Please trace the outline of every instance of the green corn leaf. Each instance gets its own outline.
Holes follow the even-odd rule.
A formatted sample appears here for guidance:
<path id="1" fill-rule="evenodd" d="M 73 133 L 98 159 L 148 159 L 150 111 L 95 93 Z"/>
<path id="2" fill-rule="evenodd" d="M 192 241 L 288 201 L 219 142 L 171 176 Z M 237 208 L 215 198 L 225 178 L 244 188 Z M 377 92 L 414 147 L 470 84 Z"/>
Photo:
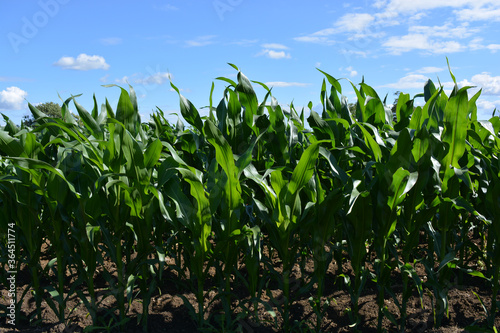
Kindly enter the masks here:
<path id="1" fill-rule="evenodd" d="M 362 123 L 356 122 L 356 125 L 362 130 L 363 134 L 363 139 L 370 149 L 373 156 L 377 162 L 380 162 L 382 157 L 382 152 L 380 147 L 370 134 L 366 129 Z"/>
<path id="2" fill-rule="evenodd" d="M 98 116 L 98 106 L 97 101 L 95 95 L 96 94 L 93 94 L 93 98 L 94 106 L 91 113 L 93 119 L 96 120 L 97 120 Z"/>
<path id="3" fill-rule="evenodd" d="M 123 135 L 123 141 L 120 147 L 127 162 L 126 165 L 127 175 L 131 178 L 138 181 L 141 185 L 147 185 L 149 182 L 149 176 L 147 171 L 144 166 L 145 159 L 143 155 L 141 146 L 132 136 L 130 132 L 126 130 Z"/>
<path id="4" fill-rule="evenodd" d="M 334 175 L 341 180 L 342 184 L 346 184 L 348 179 L 348 175 L 347 174 L 338 164 L 335 158 L 331 153 L 331 152 L 322 147 L 319 148 L 319 153 L 326 158 Z"/>
<path id="5" fill-rule="evenodd" d="M 7 156 L 18 157 L 25 155 L 23 146 L 21 144 L 19 139 L 11 137 L 8 133 L 2 130 L 0 130 L 0 151 L 7 155 Z"/>
<path id="6" fill-rule="evenodd" d="M 460 89 L 455 96 L 450 97 L 445 109 L 444 120 L 444 131 L 442 137 L 442 141 L 448 145 L 448 152 L 443 160 L 443 164 L 447 169 L 451 166 L 458 168 L 460 168 L 458 161 L 463 155 L 465 151 L 467 130 L 468 126 L 468 121 L 467 117 L 468 113 L 468 108 L 467 89 Z"/>
<path id="7" fill-rule="evenodd" d="M 313 175 L 317 158 L 319 153 L 319 144 L 323 142 L 328 142 L 325 140 L 321 141 L 318 141 L 310 145 L 303 153 L 298 163 L 293 172 L 288 189 L 288 197 L 290 198 L 296 196 L 298 192 L 302 187 L 306 185 Z"/>
<path id="8" fill-rule="evenodd" d="M 228 179 L 226 189 L 230 204 L 229 209 L 236 209 L 240 203 L 241 197 L 241 187 L 238 178 L 238 171 L 235 165 L 234 157 L 231 148 L 218 128 L 208 119 L 204 125 L 204 132 L 207 139 L 215 148 L 216 152 L 216 158 L 226 174 Z"/>
<path id="9" fill-rule="evenodd" d="M 311 144 L 303 153 L 297 165 L 293 171 L 290 181 L 287 187 L 286 193 L 284 198 L 284 202 L 280 202 L 281 209 L 280 210 L 282 214 L 286 211 L 289 222 L 296 223 L 300 213 L 300 201 L 299 192 L 310 180 L 314 176 L 316 162 L 319 154 L 319 145 L 324 142 L 330 142 L 325 140 L 321 140 Z M 280 195 L 278 190 L 273 186 L 279 197 Z M 290 208 L 290 213 L 285 209 Z M 288 227 L 285 224 L 285 229 Z M 285 206 L 281 206 L 283 203 Z"/>
<path id="10" fill-rule="evenodd" d="M 178 178 L 173 178 L 166 183 L 164 187 L 164 192 L 172 201 L 175 207 L 176 217 L 181 222 L 183 226 L 190 229 L 194 228 L 192 224 L 196 222 L 195 218 L 193 214 L 195 210 L 192 204 L 187 196 L 183 192 L 178 190 L 180 188 L 181 184 Z"/>
<path id="11" fill-rule="evenodd" d="M 144 166 L 148 169 L 150 169 L 154 167 L 154 166 L 158 161 L 161 155 L 162 149 L 162 145 L 161 140 L 157 139 L 151 143 L 147 148 L 144 154 Z"/>
<path id="12" fill-rule="evenodd" d="M 39 110 L 34 106 L 29 103 L 28 102 L 28 106 L 32 114 L 36 121 L 37 120 L 40 118 L 48 117 L 47 116 L 47 115 Z"/>
<path id="13" fill-rule="evenodd" d="M 143 207 L 141 195 L 139 191 L 135 188 L 131 188 L 123 186 L 121 187 L 127 189 L 121 193 L 125 194 L 124 195 L 124 201 L 126 205 L 130 207 L 130 215 L 134 217 L 136 217 L 143 218 L 142 213 L 142 207 Z"/>
<path id="14" fill-rule="evenodd" d="M 109 85 L 104 85 L 104 87 L 116 87 L 120 88 L 121 92 L 118 103 L 116 113 L 116 120 L 124 124 L 125 128 L 132 133 L 137 133 L 138 121 L 141 121 L 138 119 L 137 104 L 132 103 L 132 96 L 123 88 L 114 84 Z M 110 114 L 110 107 L 108 110 L 108 114 Z"/>
<path id="15" fill-rule="evenodd" d="M 235 164 L 236 167 L 238 171 L 237 178 L 238 180 L 244 170 L 252 161 L 252 155 L 254 148 L 256 144 L 267 131 L 267 127 L 258 137 L 254 137 L 246 151 L 238 158 Z"/>
<path id="16" fill-rule="evenodd" d="M 171 87 L 178 93 L 180 100 L 180 107 L 181 113 L 184 119 L 198 130 L 202 132 L 203 123 L 198 112 L 196 108 L 190 101 L 180 94 L 179 90 L 171 81 L 170 83 Z"/>
<path id="17" fill-rule="evenodd" d="M 405 169 L 409 169 L 411 161 L 410 157 L 412 152 L 412 140 L 410 134 L 410 130 L 406 128 L 401 131 L 396 142 L 393 147 L 391 151 L 391 155 L 388 162 L 387 166 L 389 170 L 394 173 L 399 167 L 404 167 Z"/>
<path id="18" fill-rule="evenodd" d="M 468 103 L 469 107 L 468 114 L 470 114 L 470 120 L 473 121 L 477 121 L 477 107 L 476 102 L 479 97 L 480 97 L 482 90 L 481 88 L 475 95 L 471 97 Z"/>
<path id="19" fill-rule="evenodd" d="M 363 122 L 367 122 L 368 118 L 366 114 L 365 96 L 361 94 L 361 93 L 352 82 L 350 82 L 352 87 L 354 90 L 356 94 L 357 99 L 356 108 L 356 117 L 357 121 Z"/>
<path id="20" fill-rule="evenodd" d="M 134 114 L 136 121 L 139 117 L 139 113 L 138 108 L 137 99 L 135 91 L 131 85 L 129 83 L 129 98 L 132 105 L 134 112 Z"/>
<path id="21" fill-rule="evenodd" d="M 252 116 L 257 114 L 258 104 L 258 100 L 250 81 L 242 72 L 238 72 L 237 78 L 238 80 L 238 84 L 236 90 L 238 93 L 240 102 L 245 109 L 249 111 L 249 113 L 252 117 L 248 116 L 250 120 L 254 118 Z"/>
<path id="22" fill-rule="evenodd" d="M 280 197 L 282 190 L 286 190 L 287 185 L 283 177 L 281 170 L 274 170 L 270 173 L 271 177 L 271 185 L 277 197 Z"/>
<path id="23" fill-rule="evenodd" d="M 332 76 L 325 72 L 317 68 L 315 68 L 323 74 L 325 75 L 329 82 L 335 89 L 335 90 L 341 94 L 342 93 L 342 89 L 340 84 L 339 81 Z"/>
<path id="24" fill-rule="evenodd" d="M 20 131 L 19 127 L 12 122 L 9 117 L 8 117 L 2 113 L 2 115 L 6 123 L 6 125 L 4 128 L 4 130 L 8 132 L 10 135 L 14 135 Z"/>
<path id="25" fill-rule="evenodd" d="M 410 102 L 410 95 L 408 94 L 401 93 L 398 97 L 398 102 L 396 108 L 396 113 L 397 121 L 398 123 L 406 120 L 407 122 L 408 117 L 413 111 L 413 103 L 407 103 Z"/>
<path id="26" fill-rule="evenodd" d="M 397 207 L 403 200 L 405 195 L 415 184 L 418 178 L 418 173 L 409 174 L 411 173 L 409 171 L 402 168 L 399 168 L 393 175 L 391 184 L 389 188 L 388 202 L 387 203 L 390 208 L 393 212 Z"/>
<path id="27" fill-rule="evenodd" d="M 70 101 L 77 97 L 81 96 L 81 94 L 78 95 L 74 96 L 73 96 L 65 100 L 61 106 L 61 113 L 63 121 L 70 124 L 77 125 L 77 121 L 69 110 L 69 105 Z M 61 96 L 58 97 L 62 100 Z"/>
<path id="28" fill-rule="evenodd" d="M 27 133 L 26 135 L 21 137 L 21 143 L 23 147 L 25 153 L 27 157 L 32 158 L 36 158 L 37 156 L 37 152 L 42 150 L 43 148 L 41 144 L 37 141 L 37 137 L 32 133 Z"/>
<path id="29" fill-rule="evenodd" d="M 270 201 L 274 202 L 274 201 L 277 197 L 276 193 L 274 192 L 272 187 L 270 187 L 263 176 L 259 174 L 259 173 L 253 164 L 249 164 L 243 171 L 244 175 L 249 179 L 253 180 L 257 185 L 259 185 L 266 194 L 266 198 L 274 198 Z"/>
<path id="30" fill-rule="evenodd" d="M 233 120 L 234 125 L 238 125 L 240 123 L 241 111 L 242 110 L 240 102 L 236 93 L 230 89 L 226 90 L 229 95 L 229 99 L 227 108 L 229 117 Z"/>
<path id="31" fill-rule="evenodd" d="M 231 63 L 228 63 L 228 65 L 229 65 L 238 71 L 240 71 L 238 67 L 235 65 Z"/>
<path id="32" fill-rule="evenodd" d="M 113 119 L 115 118 L 115 114 L 107 99 L 106 97 L 106 100 L 105 104 L 107 115 L 108 117 Z"/>
<path id="33" fill-rule="evenodd" d="M 328 123 L 319 116 L 315 111 L 311 110 L 311 112 L 309 118 L 307 119 L 309 124 L 313 129 L 315 132 L 317 138 L 320 139 L 331 139 L 333 143 L 335 139 L 334 134 L 331 128 Z"/>
<path id="34" fill-rule="evenodd" d="M 214 88 L 215 86 L 213 82 L 212 83 L 210 92 L 209 101 L 209 105 L 210 119 L 213 121 L 215 121 L 215 119 L 213 115 L 213 94 Z"/>
<path id="35" fill-rule="evenodd" d="M 436 90 L 436 88 L 433 82 L 429 79 L 424 86 L 424 98 L 426 103 L 428 102 L 431 97 L 432 96 L 433 96 Z"/>
<path id="36" fill-rule="evenodd" d="M 259 85 L 263 87 L 267 92 L 266 97 L 271 91 L 271 89 L 265 84 L 261 82 L 252 80 L 250 81 L 252 82 Z"/>
<path id="37" fill-rule="evenodd" d="M 457 85 L 456 79 L 451 70 L 451 67 L 450 66 L 448 57 L 446 57 L 449 73 L 452 78 L 452 79 L 455 84 L 456 87 Z"/>
<path id="38" fill-rule="evenodd" d="M 199 239 L 202 247 L 206 252 L 208 249 L 208 238 L 210 234 L 211 228 L 211 218 L 210 203 L 206 195 L 203 185 L 199 180 L 197 176 L 191 171 L 183 168 L 178 168 L 179 171 L 183 177 L 190 185 L 190 194 L 196 199 L 197 205 L 195 215 L 196 216 L 197 228 L 200 228 L 200 234 Z"/>
<path id="39" fill-rule="evenodd" d="M 94 137 L 100 140 L 102 140 L 104 136 L 102 130 L 98 124 L 95 119 L 97 118 L 97 112 L 95 118 L 86 110 L 78 103 L 77 104 L 76 99 L 73 99 L 74 104 L 80 116 L 80 118 L 84 124 L 87 129 L 91 132 Z M 95 95 L 94 98 L 94 102 L 96 103 L 95 99 Z M 97 107 L 95 105 L 94 109 Z M 94 110 L 92 111 L 94 114 Z"/>
<path id="40" fill-rule="evenodd" d="M 219 80 L 229 83 L 232 87 L 236 88 L 237 86 L 236 82 L 235 82 L 232 80 L 228 78 L 222 77 L 218 77 L 215 79 Z"/>
<path id="41" fill-rule="evenodd" d="M 56 168 L 45 162 L 38 160 L 29 158 L 13 157 L 8 157 L 8 159 L 12 160 L 18 167 L 28 172 L 32 169 L 41 169 L 46 170 L 55 175 L 61 178 L 67 185 L 71 192 L 75 194 L 78 197 L 80 197 L 80 193 L 77 192 L 72 183 L 68 181 L 61 170 Z"/>

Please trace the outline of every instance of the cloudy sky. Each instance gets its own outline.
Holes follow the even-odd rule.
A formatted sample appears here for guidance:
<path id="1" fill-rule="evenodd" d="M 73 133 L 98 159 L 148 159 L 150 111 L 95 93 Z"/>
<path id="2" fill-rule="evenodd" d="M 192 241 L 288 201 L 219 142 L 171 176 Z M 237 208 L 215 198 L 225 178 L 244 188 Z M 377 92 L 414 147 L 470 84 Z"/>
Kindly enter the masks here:
<path id="1" fill-rule="evenodd" d="M 447 56 L 459 84 L 477 86 L 470 93 L 482 88 L 482 95 L 478 102 L 481 119 L 489 119 L 494 109 L 500 106 L 500 1 L 468 0 L 380 0 L 376 1 L 290 0 L 171 0 L 117 1 L 36 0 L 30 1 L 0 0 L 0 112 L 19 123 L 23 115 L 30 114 L 26 103 L 59 102 L 73 95 L 82 94 L 77 101 L 88 109 L 92 109 L 94 93 L 99 104 L 107 99 L 116 107 L 120 89 L 106 88 L 104 84 L 132 85 L 137 92 L 140 111 L 145 122 L 157 106 L 167 114 L 179 113 L 179 98 L 169 85 L 170 81 L 205 114 L 204 106 L 208 105 L 211 85 L 215 81 L 214 104 L 222 98 L 225 82 L 215 79 L 219 77 L 236 78 L 236 71 L 226 63 L 235 63 L 248 78 L 273 86 L 273 94 L 283 106 L 292 102 L 299 110 L 311 101 L 317 106 L 323 77 L 318 68 L 342 80 L 343 94 L 355 102 L 355 97 L 348 80 L 357 85 L 362 78 L 390 103 L 394 100 L 396 90 L 417 95 L 429 78 L 449 91 L 452 86 L 446 63 Z M 263 90 L 256 85 L 256 91 L 262 99 Z M 176 122 L 176 115 L 168 117 Z"/>

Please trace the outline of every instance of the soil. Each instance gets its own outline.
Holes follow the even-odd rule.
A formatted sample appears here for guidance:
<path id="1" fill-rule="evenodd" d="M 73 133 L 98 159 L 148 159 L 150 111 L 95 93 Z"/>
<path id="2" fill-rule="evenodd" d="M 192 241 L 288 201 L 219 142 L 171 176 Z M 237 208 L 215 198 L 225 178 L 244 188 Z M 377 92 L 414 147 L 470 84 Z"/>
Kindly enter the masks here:
<path id="1" fill-rule="evenodd" d="M 317 329 L 317 317 L 309 299 L 315 296 L 317 283 L 309 278 L 314 270 L 313 260 L 307 259 L 293 267 L 291 278 L 292 301 L 290 309 L 291 331 L 298 332 L 352 332 L 351 321 L 346 310 L 353 305 L 339 274 L 351 275 L 352 271 L 348 263 L 339 268 L 334 262 L 330 264 L 324 283 L 325 288 L 321 300 L 324 307 L 324 315 L 320 323 L 321 330 Z M 415 290 L 408 303 L 406 332 L 464 332 L 469 325 L 485 326 L 486 314 L 481 301 L 488 310 L 491 302 L 491 285 L 487 280 L 465 274 L 461 275 L 457 273 L 448 285 L 449 314 L 443 318 L 439 328 L 434 328 L 433 303 L 432 291 L 424 288 L 422 301 Z M 196 332 L 198 329 L 189 311 L 189 304 L 197 310 L 197 304 L 195 294 L 188 291 L 186 284 L 169 265 L 173 263 L 173 259 L 166 258 L 167 265 L 161 283 L 153 294 L 149 308 L 149 332 Z M 247 332 L 283 332 L 283 320 L 279 310 L 285 301 L 277 282 L 271 279 L 265 282 L 265 289 L 261 293 L 257 311 L 253 311 L 247 288 L 241 283 L 241 279 L 235 279 L 233 285 L 233 308 L 235 313 L 234 324 L 234 331 Z M 5 318 L 0 318 L 0 332 L 83 332 L 84 328 L 90 329 L 91 319 L 85 307 L 75 293 L 68 299 L 66 309 L 67 323 L 60 323 L 55 313 L 45 301 L 42 304 L 43 323 L 33 326 L 27 319 L 35 313 L 36 305 L 32 292 L 27 292 L 24 297 L 21 309 L 21 316 L 15 329 L 7 325 Z M 378 311 L 377 300 L 377 286 L 369 280 L 359 301 L 360 322 L 357 329 L 362 332 L 376 332 Z M 109 295 L 108 286 L 102 275 L 102 270 L 117 273 L 113 263 L 105 262 L 104 267 L 99 267 L 95 275 L 97 298 L 100 310 L 98 314 L 103 322 L 108 322 L 112 315 L 117 315 L 115 298 Z M 224 311 L 220 301 L 216 296 L 216 282 L 214 269 L 205 283 L 205 307 L 204 314 L 206 321 L 215 327 L 212 331 L 218 331 L 221 315 Z M 142 328 L 138 323 L 142 310 L 141 295 L 137 293 L 128 310 L 127 322 L 122 329 L 108 329 L 114 332 L 141 332 Z M 27 267 L 23 267 L 16 275 L 17 295 L 23 295 L 31 281 Z M 395 272 L 391 277 L 392 291 L 401 301 L 402 283 L 400 276 Z M 392 298 L 386 294 L 385 304 L 390 313 L 398 320 L 400 313 Z M 384 317 L 383 324 L 384 330 L 391 332 L 399 329 Z M 426 280 L 426 271 L 420 263 L 414 267 L 421 279 Z M 270 262 L 279 273 L 281 266 L 276 256 L 271 255 Z M 0 286 L 2 296 L 0 302 L 5 304 L 8 292 L 4 286 Z M 75 279 L 74 272 L 67 271 L 68 284 Z M 49 258 L 41 256 L 42 267 L 48 264 Z M 243 262 L 239 271 L 243 276 L 247 275 Z M 494 325 L 500 328 L 500 319 L 498 315 Z M 106 331 L 106 328 L 94 328 L 90 331 Z M 260 269 L 266 269 L 263 264 Z M 244 308 L 251 309 L 245 312 Z"/>

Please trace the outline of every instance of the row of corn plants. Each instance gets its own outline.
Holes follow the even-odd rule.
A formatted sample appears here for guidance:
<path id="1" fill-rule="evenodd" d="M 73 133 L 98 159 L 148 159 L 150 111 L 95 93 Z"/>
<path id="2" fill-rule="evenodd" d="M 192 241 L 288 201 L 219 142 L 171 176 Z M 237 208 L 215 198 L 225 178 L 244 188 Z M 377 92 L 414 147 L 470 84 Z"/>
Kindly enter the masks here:
<path id="1" fill-rule="evenodd" d="M 291 302 L 315 288 L 311 302 L 317 319 L 305 325 L 319 332 L 330 301 L 322 296 L 328 267 L 335 262 L 340 268 L 335 274 L 352 300 L 347 312 L 354 328 L 360 324 L 359 300 L 369 282 L 377 285 L 378 331 L 387 317 L 398 331 L 406 330 L 408 298 L 417 292 L 422 300 L 426 291 L 434 300 L 434 324 L 438 327 L 448 312 L 448 292 L 452 281 L 469 273 L 491 285 L 492 296 L 484 328 L 494 330 L 499 284 L 500 250 L 500 117 L 478 121 L 476 103 L 481 92 L 471 96 L 469 87 L 459 88 L 450 69 L 455 86 L 449 96 L 429 79 L 420 95 L 399 94 L 395 115 L 370 85 L 349 83 L 358 98 L 354 110 L 350 109 L 339 80 L 325 73 L 320 93 L 321 115 L 311 108 L 298 111 L 292 104 L 285 110 L 265 84 L 250 80 L 233 64 L 238 79 L 218 78 L 225 86 L 221 100 L 214 105 L 212 84 L 207 117 L 201 117 L 196 107 L 171 83 L 172 88 L 179 93 L 180 111 L 185 123 L 169 124 L 162 110 L 156 110 L 148 123 L 140 121 L 135 90 L 109 86 L 122 92 L 114 110 L 107 100 L 99 107 L 95 98 L 90 112 L 78 103 L 78 95 L 61 102 L 62 119 L 49 118 L 30 103 L 29 107 L 36 120 L 34 127 L 18 126 L 5 116 L 6 125 L 0 132 L 0 243 L 3 286 L 7 286 L 7 232 L 9 225 L 16 224 L 16 265 L 31 276 L 28 288 L 17 298 L 16 313 L 33 325 L 43 324 L 42 303 L 47 304 L 63 324 L 71 320 L 68 299 L 78 297 L 94 324 L 86 330 L 121 329 L 132 319 L 128 312 L 133 300 L 141 300 L 143 308 L 136 321 L 147 331 L 151 300 L 167 282 L 196 295 L 197 307 L 183 299 L 200 331 L 240 330 L 244 320 L 258 321 L 257 310 L 265 292 L 274 301 L 282 321 L 275 321 L 276 329 L 292 331 L 304 325 L 290 319 Z M 36 302 L 35 313 L 19 313 L 28 292 Z M 400 298 L 390 285 L 395 275 L 400 277 L 404 288 Z M 107 285 L 104 292 L 94 285 L 95 272 L 101 271 Z M 241 301 L 232 294 L 236 286 L 244 285 L 249 297 Z M 310 259 L 314 261 L 314 272 L 292 273 Z M 117 307 L 102 314 L 106 297 L 114 299 Z M 207 279 L 215 280 L 215 298 L 208 297 Z M 278 285 L 282 298 L 274 300 L 268 284 Z M 396 314 L 389 311 L 385 300 L 392 299 L 400 311 Z M 222 310 L 209 315 L 204 309 L 217 302 Z M 253 86 L 264 88 L 264 99 L 259 102 Z M 42 246 L 50 260 L 47 265 L 40 264 Z M 417 274 L 416 265 L 425 266 L 427 280 Z M 6 302 L 1 302 L 2 316 L 6 317 Z M 69 111 L 72 104 L 80 120 Z M 353 270 L 341 271 L 347 262 Z M 478 246 L 471 238 L 481 239 Z"/>

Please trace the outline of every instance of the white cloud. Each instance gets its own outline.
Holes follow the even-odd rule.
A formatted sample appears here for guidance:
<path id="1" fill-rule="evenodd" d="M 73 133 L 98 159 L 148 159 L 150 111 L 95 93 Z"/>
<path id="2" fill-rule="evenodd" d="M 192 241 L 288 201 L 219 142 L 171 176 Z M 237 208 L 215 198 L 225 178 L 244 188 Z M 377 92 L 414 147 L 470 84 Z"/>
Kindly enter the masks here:
<path id="1" fill-rule="evenodd" d="M 149 76 L 142 78 L 135 79 L 134 81 L 136 84 L 151 85 L 156 84 L 160 85 L 164 83 L 168 80 L 172 80 L 172 76 L 170 73 L 164 72 L 158 72 Z"/>
<path id="2" fill-rule="evenodd" d="M 498 0 L 442 0 L 438 1 L 434 0 L 414 0 L 410 1 L 406 0 L 393 0 L 389 1 L 376 1 L 374 7 L 381 9 L 388 13 L 400 15 L 410 15 L 419 20 L 426 10 L 427 11 L 443 8 L 451 8 L 459 21 L 477 21 L 481 20 L 486 21 L 500 21 L 500 4 Z"/>
<path id="3" fill-rule="evenodd" d="M 409 34 L 402 36 L 392 36 L 385 42 L 382 45 L 388 49 L 390 53 L 397 54 L 401 54 L 402 52 L 406 52 L 410 51 L 414 49 L 419 49 L 424 50 L 429 48 L 429 44 L 428 37 L 423 35 L 417 34 Z"/>
<path id="4" fill-rule="evenodd" d="M 417 13 L 409 17 L 409 21 L 412 22 L 421 20 L 422 18 L 427 16 L 428 15 L 422 12 L 419 13 Z"/>
<path id="5" fill-rule="evenodd" d="M 293 39 L 296 41 L 310 43 L 322 44 L 327 45 L 332 45 L 336 43 L 336 41 L 324 36 L 315 36 L 313 33 L 312 35 L 296 37 Z"/>
<path id="6" fill-rule="evenodd" d="M 120 79 L 117 79 L 114 81 L 120 84 L 124 84 L 133 83 L 139 85 L 159 85 L 164 84 L 168 80 L 170 80 L 174 77 L 170 73 L 164 72 L 157 72 L 147 76 L 145 76 L 139 73 L 135 73 L 129 76 L 125 76 Z"/>
<path id="7" fill-rule="evenodd" d="M 407 35 L 390 37 L 387 41 L 382 44 L 387 50 L 389 52 L 396 55 L 400 55 L 404 52 L 408 52 L 416 49 L 438 54 L 446 53 L 448 54 L 462 51 L 466 48 L 457 41 L 438 41 L 431 39 L 428 35 L 411 33 Z"/>
<path id="8" fill-rule="evenodd" d="M 464 21 L 500 21 L 500 5 L 497 1 L 493 2 L 489 5 L 485 7 L 480 5 L 473 6 L 473 8 L 466 8 L 454 11 L 458 19 Z"/>
<path id="9" fill-rule="evenodd" d="M 270 87 L 305 87 L 311 85 L 307 83 L 292 82 L 274 81 L 272 82 L 266 82 L 265 84 Z"/>
<path id="10" fill-rule="evenodd" d="M 387 41 L 382 44 L 387 50 L 390 53 L 398 55 L 404 52 L 408 52 L 414 50 L 420 50 L 436 54 L 461 52 L 467 48 L 455 39 L 466 39 L 480 30 L 474 28 L 470 28 L 468 23 L 464 23 L 459 26 L 453 26 L 449 23 L 439 26 L 427 26 L 419 25 L 410 27 L 407 35 L 390 37 Z"/>
<path id="11" fill-rule="evenodd" d="M 482 95 L 500 95 L 500 76 L 491 76 L 491 74 L 486 72 L 482 72 L 484 73 L 473 75 L 470 81 L 464 80 L 460 82 L 460 86 L 475 86 L 482 89 Z"/>
<path id="12" fill-rule="evenodd" d="M 438 1 L 434 0 L 414 0 L 410 1 L 406 0 L 392 0 L 386 5 L 386 9 L 392 11 L 400 13 L 412 13 L 426 10 L 430 10 L 445 7 L 449 7 L 458 8 L 476 3 L 478 1 L 470 0 L 442 0 Z"/>
<path id="13" fill-rule="evenodd" d="M 101 44 L 106 45 L 117 45 L 122 43 L 122 38 L 114 37 L 110 37 L 108 38 L 104 38 L 100 39 Z"/>
<path id="14" fill-rule="evenodd" d="M 340 18 L 334 25 L 334 27 L 326 28 L 305 36 L 295 37 L 294 40 L 302 42 L 316 43 L 321 44 L 330 45 L 335 44 L 335 40 L 331 39 L 329 36 L 342 33 L 347 34 L 349 40 L 354 40 L 364 38 L 379 38 L 385 35 L 385 32 L 374 32 L 370 30 L 370 25 L 374 22 L 375 17 L 366 13 L 348 13 Z"/>
<path id="15" fill-rule="evenodd" d="M 0 91 L 0 110 L 18 110 L 22 109 L 24 100 L 28 94 L 27 92 L 17 87 L 13 86 Z"/>
<path id="16" fill-rule="evenodd" d="M 349 49 L 345 48 L 340 49 L 340 53 L 347 57 L 353 55 L 365 58 L 368 56 L 369 52 L 362 51 Z"/>
<path id="17" fill-rule="evenodd" d="M 473 39 L 469 42 L 469 45 L 468 45 L 471 50 L 476 50 L 483 49 L 485 46 L 481 43 L 483 42 L 483 38 L 479 37 L 477 37 Z"/>
<path id="18" fill-rule="evenodd" d="M 288 47 L 282 44 L 274 43 L 267 43 L 260 45 L 265 49 L 270 49 L 281 50 L 285 50 L 289 49 Z"/>
<path id="19" fill-rule="evenodd" d="M 385 6 L 386 6 L 387 2 L 387 0 L 376 0 L 372 5 L 373 7 L 381 9 L 379 8 L 381 8 Z"/>
<path id="20" fill-rule="evenodd" d="M 492 112 L 495 108 L 500 109 L 500 100 L 492 101 L 490 101 L 482 99 L 478 99 L 476 102 L 478 109 L 488 110 L 488 111 Z"/>
<path id="21" fill-rule="evenodd" d="M 440 67 L 423 67 L 415 71 L 415 73 L 425 74 L 428 73 L 435 73 L 440 72 L 444 70 L 444 68 Z"/>
<path id="22" fill-rule="evenodd" d="M 411 89 L 418 89 L 422 90 L 426 83 L 430 78 L 426 76 L 421 74 L 408 74 L 400 79 L 395 83 L 385 84 L 380 87 L 386 87 L 393 88 L 398 90 Z M 442 85 L 449 88 L 454 86 L 453 82 L 441 82 Z"/>
<path id="23" fill-rule="evenodd" d="M 489 49 L 494 53 L 498 50 L 500 50 L 500 44 L 490 44 L 485 47 Z"/>
<path id="24" fill-rule="evenodd" d="M 432 53 L 441 54 L 446 54 L 460 52 L 464 50 L 465 48 L 463 45 L 456 41 L 447 41 L 445 42 L 433 42 L 433 43 L 430 50 L 427 50 Z"/>
<path id="25" fill-rule="evenodd" d="M 428 80 L 429 79 L 427 76 L 419 74 L 409 74 L 402 78 L 397 82 L 384 85 L 381 87 L 385 87 L 394 88 L 399 90 L 406 89 L 419 89 L 423 88 L 425 84 Z"/>
<path id="26" fill-rule="evenodd" d="M 340 18 L 335 24 L 338 29 L 342 31 L 356 32 L 360 32 L 364 30 L 373 22 L 374 18 L 372 15 L 364 13 L 349 13 Z"/>
<path id="27" fill-rule="evenodd" d="M 192 47 L 197 47 L 206 46 L 214 43 L 213 39 L 217 36 L 214 35 L 208 35 L 204 36 L 200 36 L 196 38 L 193 40 L 189 40 L 185 42 L 187 46 Z"/>
<path id="28" fill-rule="evenodd" d="M 344 73 L 347 73 L 348 76 L 353 77 L 357 76 L 358 72 L 351 66 L 350 66 L 343 68 L 344 67 L 339 68 L 340 71 Z"/>
<path id="29" fill-rule="evenodd" d="M 480 31 L 476 28 L 471 28 L 468 23 L 464 23 L 457 27 L 453 27 L 451 23 L 447 23 L 441 26 L 421 26 L 423 25 L 416 26 L 412 26 L 407 30 L 412 33 L 425 35 L 427 36 L 431 36 L 434 38 L 466 38 Z"/>
<path id="30" fill-rule="evenodd" d="M 266 50 L 268 49 L 264 50 L 259 54 L 259 55 L 263 54 L 272 59 L 276 59 L 291 58 L 291 56 L 289 53 L 285 53 L 284 51 L 282 51 Z"/>
<path id="31" fill-rule="evenodd" d="M 264 55 L 272 59 L 278 59 L 291 58 L 290 52 L 289 54 L 282 50 L 286 50 L 290 48 L 282 44 L 272 43 L 266 43 L 268 44 L 263 44 L 261 45 L 264 49 L 256 55 L 260 56 Z M 281 51 L 276 51 L 276 50 L 280 50 Z"/>
<path id="32" fill-rule="evenodd" d="M 98 69 L 102 69 L 106 70 L 110 67 L 102 56 L 94 55 L 91 56 L 86 54 L 79 54 L 76 59 L 72 57 L 63 57 L 58 60 L 54 65 L 66 69 L 79 70 L 84 71 Z"/>
<path id="33" fill-rule="evenodd" d="M 490 44 L 486 45 L 482 44 L 484 38 L 476 37 L 469 42 L 469 45 L 468 45 L 471 50 L 475 50 L 488 49 L 493 53 L 496 53 L 499 49 L 500 51 L 500 44 Z"/>
<path id="34" fill-rule="evenodd" d="M 500 0 L 399 0 L 377 0 L 372 3 L 372 13 L 348 13 L 340 18 L 329 27 L 307 34 L 295 37 L 295 41 L 328 45 L 341 44 L 341 39 L 354 46 L 362 52 L 376 54 L 368 51 L 377 49 L 366 44 L 375 41 L 391 54 L 397 55 L 414 50 L 420 51 L 425 54 L 448 54 L 470 50 L 484 49 L 489 50 L 493 53 L 500 51 L 500 43 L 482 44 L 476 40 L 478 35 L 484 28 L 477 25 L 473 26 L 469 22 L 480 20 L 490 21 L 495 20 L 500 22 Z M 433 14 L 452 16 L 444 21 L 441 25 L 426 25 L 422 24 L 424 18 L 428 19 L 431 15 L 431 10 Z M 388 30 L 387 27 L 404 24 L 408 26 L 407 31 L 394 36 L 395 30 Z M 362 43 L 358 44 L 361 38 Z"/>
<path id="35" fill-rule="evenodd" d="M 256 39 L 243 39 L 230 43 L 232 44 L 242 46 L 251 46 L 255 44 L 260 40 Z"/>
<path id="36" fill-rule="evenodd" d="M 500 105 L 500 100 L 493 100 L 495 101 L 486 100 L 482 97 L 481 97 L 476 101 L 476 105 L 478 109 L 477 116 L 479 120 L 486 120 L 491 118 L 493 114 L 493 112 L 496 108 L 496 111 L 495 115 L 497 116 L 499 115 Z"/>

